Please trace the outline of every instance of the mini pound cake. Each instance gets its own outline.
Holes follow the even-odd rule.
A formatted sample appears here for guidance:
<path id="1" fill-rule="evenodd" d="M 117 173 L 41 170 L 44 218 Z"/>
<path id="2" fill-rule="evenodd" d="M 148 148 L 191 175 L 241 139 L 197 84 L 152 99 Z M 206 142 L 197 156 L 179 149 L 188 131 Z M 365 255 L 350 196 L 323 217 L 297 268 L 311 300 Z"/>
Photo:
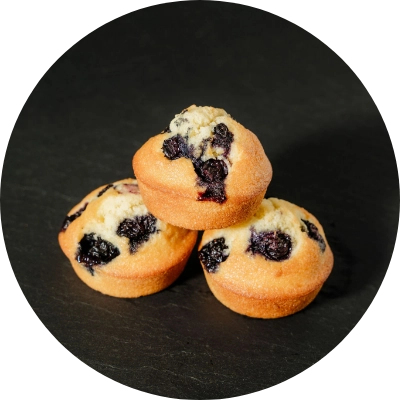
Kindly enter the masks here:
<path id="1" fill-rule="evenodd" d="M 144 202 L 151 213 L 166 222 L 189 229 L 199 230 L 223 228 L 247 219 L 256 211 L 264 196 L 272 177 L 272 168 L 260 142 L 254 134 L 233 119 L 224 110 L 211 107 L 198 107 L 193 105 L 176 116 L 162 133 L 148 140 L 136 153 L 133 158 L 133 167 Z"/>
<path id="2" fill-rule="evenodd" d="M 283 200 L 271 198 L 264 200 L 255 214 L 248 220 L 226 229 L 210 230 L 204 232 L 199 248 L 199 256 L 209 288 L 218 300 L 233 311 L 252 317 L 263 318 L 277 318 L 292 314 L 304 308 L 315 298 L 333 268 L 333 255 L 327 241 L 322 227 L 315 217 L 302 208 Z"/>
<path id="3" fill-rule="evenodd" d="M 173 226 L 157 219 L 148 211 L 142 200 L 136 180 L 126 179 L 96 189 L 71 210 L 65 219 L 59 234 L 59 244 L 81 280 L 94 289 L 111 296 L 131 298 L 147 295 L 160 291 L 175 281 L 182 271 L 196 242 L 197 232 Z"/>

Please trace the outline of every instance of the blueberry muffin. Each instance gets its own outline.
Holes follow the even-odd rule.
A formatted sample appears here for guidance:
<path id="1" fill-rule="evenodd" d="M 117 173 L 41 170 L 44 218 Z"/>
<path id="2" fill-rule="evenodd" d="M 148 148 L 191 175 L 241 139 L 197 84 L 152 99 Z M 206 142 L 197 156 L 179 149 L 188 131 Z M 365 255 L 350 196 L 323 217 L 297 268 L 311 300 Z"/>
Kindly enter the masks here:
<path id="1" fill-rule="evenodd" d="M 246 221 L 225 229 L 205 231 L 199 247 L 199 256 L 208 285 L 216 298 L 233 311 L 252 317 L 263 318 L 277 318 L 292 314 L 304 308 L 315 298 L 333 268 L 333 255 L 327 241 L 322 227 L 316 218 L 304 209 L 281 199 L 271 198 L 263 200 L 256 213 Z"/>
<path id="2" fill-rule="evenodd" d="M 152 294 L 165 288 L 175 281 L 182 271 L 196 242 L 197 232 L 173 226 L 157 219 L 148 211 L 142 200 L 136 180 L 126 179 L 99 188 L 91 193 L 72 209 L 63 222 L 59 237 L 59 245 L 70 261 L 76 273 L 88 286 L 105 294 L 118 297 L 137 297 Z"/>
<path id="3" fill-rule="evenodd" d="M 211 107 L 198 107 L 193 105 L 177 115 L 163 132 L 147 141 L 133 157 L 133 168 L 146 206 L 156 217 L 174 225 L 196 230 L 215 229 L 229 226 L 250 217 L 260 205 L 272 177 L 272 168 L 257 137 L 250 131 L 230 117 L 224 110 Z"/>

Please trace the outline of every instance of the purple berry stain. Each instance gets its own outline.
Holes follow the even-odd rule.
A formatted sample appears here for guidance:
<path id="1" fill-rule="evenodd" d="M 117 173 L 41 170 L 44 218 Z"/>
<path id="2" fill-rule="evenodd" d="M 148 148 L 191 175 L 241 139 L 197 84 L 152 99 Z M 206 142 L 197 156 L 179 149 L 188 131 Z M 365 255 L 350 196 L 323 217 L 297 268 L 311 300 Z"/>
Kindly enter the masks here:
<path id="1" fill-rule="evenodd" d="M 109 184 L 103 188 L 98 194 L 97 197 L 101 197 L 106 191 L 112 187 L 113 187 L 113 184 Z"/>
<path id="2" fill-rule="evenodd" d="M 322 236 L 319 232 L 318 228 L 312 223 L 310 221 L 302 219 L 307 228 L 307 233 L 310 238 L 318 242 L 318 244 L 322 252 L 324 252 L 326 248 L 326 244 L 325 241 Z"/>
<path id="3" fill-rule="evenodd" d="M 246 252 L 250 252 L 254 255 L 259 254 L 265 257 L 265 259 L 275 261 L 282 261 L 288 259 L 290 256 L 292 248 L 292 244 L 291 237 L 287 234 L 279 230 L 273 231 L 268 231 L 256 232 L 254 228 L 251 228 L 250 244 Z"/>
<path id="4" fill-rule="evenodd" d="M 131 219 L 126 219 L 121 222 L 117 229 L 117 235 L 121 237 L 127 237 L 129 240 L 129 246 L 131 254 L 133 254 L 139 249 L 140 245 L 148 241 L 151 235 L 158 232 L 156 227 L 157 219 L 151 214 L 150 213 L 141 216 L 137 216 Z"/>
<path id="5" fill-rule="evenodd" d="M 62 226 L 60 230 L 60 232 L 65 232 L 69 225 L 84 212 L 88 204 L 89 203 L 85 203 L 82 208 L 81 208 L 75 213 L 71 215 L 67 215 L 64 220 Z"/>
<path id="6" fill-rule="evenodd" d="M 118 193 L 122 194 L 129 193 L 134 194 L 138 194 L 140 193 L 138 185 L 134 183 L 124 183 L 124 184 L 116 186 L 116 189 Z"/>
<path id="7" fill-rule="evenodd" d="M 111 243 L 103 239 L 98 235 L 96 239 L 94 232 L 89 234 L 85 234 L 79 243 L 76 255 L 76 260 L 81 264 L 94 276 L 94 267 L 107 264 L 115 258 L 120 255 L 119 249 Z"/>
<path id="8" fill-rule="evenodd" d="M 194 151 L 193 146 L 188 146 L 188 138 L 178 134 L 168 139 L 164 140 L 162 148 L 165 157 L 172 161 L 184 157 L 190 159 L 193 165 L 195 171 L 198 176 L 198 185 L 206 188 L 204 192 L 199 192 L 197 201 L 213 201 L 221 204 L 227 200 L 224 182 L 228 174 L 228 168 L 225 161 L 218 159 L 209 159 L 203 162 L 201 158 L 205 151 L 208 140 L 204 140 L 200 146 L 201 154 L 198 158 L 193 156 Z M 211 140 L 211 146 L 215 147 L 224 148 L 223 156 L 227 157 L 230 151 L 231 145 L 233 141 L 233 135 L 225 124 L 219 123 L 213 130 L 214 135 Z"/>
<path id="9" fill-rule="evenodd" d="M 225 187 L 224 182 L 228 174 L 228 169 L 226 163 L 222 160 L 214 159 L 210 159 L 204 162 L 200 162 L 196 168 L 195 166 L 195 171 L 198 176 L 198 184 L 206 188 L 205 192 L 200 192 L 199 195 L 198 200 L 203 201 L 213 201 L 219 203 L 223 203 L 226 199 Z"/>
<path id="10" fill-rule="evenodd" d="M 224 184 L 223 182 L 215 182 L 217 183 L 207 184 L 206 189 L 204 192 L 200 192 L 199 191 L 197 200 L 202 201 L 213 201 L 217 203 L 221 204 L 225 202 L 227 198 L 226 196 Z"/>
<path id="11" fill-rule="evenodd" d="M 195 171 L 203 183 L 208 184 L 218 182 L 223 182 L 228 174 L 228 169 L 226 164 L 223 160 L 215 159 L 211 159 L 200 163 L 199 167 L 195 167 Z"/>
<path id="12" fill-rule="evenodd" d="M 224 262 L 228 258 L 229 254 L 226 254 L 225 250 L 229 248 L 225 243 L 225 238 L 221 237 L 213 240 L 206 244 L 202 248 L 199 252 L 199 258 L 205 269 L 210 273 L 214 273 L 218 270 L 220 263 Z"/>
<path id="13" fill-rule="evenodd" d="M 163 143 L 162 149 L 164 153 L 165 157 L 166 157 L 170 160 L 174 160 L 178 159 L 182 157 L 188 157 L 188 146 L 186 140 L 180 135 L 176 135 L 166 140 Z"/>
<path id="14" fill-rule="evenodd" d="M 213 147 L 219 147 L 225 149 L 223 154 L 226 158 L 230 152 L 231 144 L 233 141 L 233 134 L 231 133 L 226 125 L 222 123 L 219 123 L 214 129 L 214 136 L 211 143 Z"/>

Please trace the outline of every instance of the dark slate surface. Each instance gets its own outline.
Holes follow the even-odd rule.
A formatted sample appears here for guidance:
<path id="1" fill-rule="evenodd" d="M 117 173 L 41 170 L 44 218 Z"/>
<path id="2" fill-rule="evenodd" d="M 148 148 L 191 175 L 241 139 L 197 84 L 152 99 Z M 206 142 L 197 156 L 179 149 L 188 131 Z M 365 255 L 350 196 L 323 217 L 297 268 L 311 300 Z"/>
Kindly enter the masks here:
<path id="1" fill-rule="evenodd" d="M 55 63 L 40 81 L 25 105 L 15 126 L 6 155 L 2 183 L 2 221 L 7 249 L 17 280 L 34 311 L 49 330 L 67 349 L 92 368 L 125 385 L 154 394 L 178 398 L 226 398 L 264 389 L 290 378 L 316 363 L 342 341 L 364 314 L 378 290 L 387 269 L 394 245 L 399 213 L 398 176 L 392 147 L 381 116 L 365 88 L 344 62 L 323 44 L 302 29 L 270 14 L 242 6 L 211 2 L 184 2 L 153 7 L 118 18 L 84 38 Z M 209 291 L 195 253 L 177 283 L 161 293 L 138 299 L 118 299 L 105 296 L 90 289 L 78 279 L 58 246 L 57 234 L 66 213 L 87 193 L 101 185 L 132 175 L 131 159 L 135 151 L 151 136 L 161 131 L 175 114 L 192 103 L 225 108 L 235 118 L 259 136 L 274 168 L 274 177 L 267 195 L 283 198 L 305 207 L 317 216 L 323 225 L 335 256 L 335 266 L 331 276 L 315 301 L 301 313 L 278 320 L 256 320 L 233 313 L 218 302 Z"/>

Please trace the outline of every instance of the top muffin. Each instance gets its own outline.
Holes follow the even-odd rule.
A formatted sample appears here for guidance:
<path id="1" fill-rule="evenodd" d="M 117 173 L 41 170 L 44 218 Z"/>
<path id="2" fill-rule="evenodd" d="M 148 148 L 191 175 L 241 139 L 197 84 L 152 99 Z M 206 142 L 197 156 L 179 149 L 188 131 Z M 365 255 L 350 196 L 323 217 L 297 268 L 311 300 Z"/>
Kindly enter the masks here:
<path id="1" fill-rule="evenodd" d="M 149 210 L 157 217 L 174 225 L 197 230 L 222 228 L 246 219 L 255 212 L 262 200 L 272 177 L 272 168 L 257 137 L 250 131 L 237 122 L 224 110 L 211 107 L 198 107 L 193 105 L 176 115 L 163 132 L 147 141 L 133 158 L 133 166 L 144 201 Z"/>

